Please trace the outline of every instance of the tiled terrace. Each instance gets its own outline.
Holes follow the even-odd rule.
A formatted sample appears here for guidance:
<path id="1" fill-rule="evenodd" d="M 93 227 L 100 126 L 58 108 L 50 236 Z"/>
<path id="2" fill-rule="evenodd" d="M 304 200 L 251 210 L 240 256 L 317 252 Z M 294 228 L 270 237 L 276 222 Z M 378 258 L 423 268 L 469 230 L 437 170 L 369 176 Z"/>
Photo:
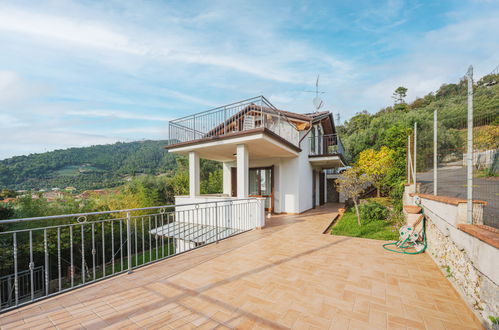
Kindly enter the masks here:
<path id="1" fill-rule="evenodd" d="M 231 328 L 364 329 L 388 328 L 409 329 L 419 328 L 442 329 L 481 328 L 481 325 L 428 255 L 407 256 L 388 252 L 382 249 L 380 241 L 342 237 L 321 234 L 335 214 L 336 205 L 328 205 L 298 216 L 274 216 L 267 228 L 250 232 L 137 270 L 132 275 L 123 275 L 1 315 L 0 324 L 2 328 L 46 328 L 50 327 L 69 328 L 197 328 L 208 329 Z"/>

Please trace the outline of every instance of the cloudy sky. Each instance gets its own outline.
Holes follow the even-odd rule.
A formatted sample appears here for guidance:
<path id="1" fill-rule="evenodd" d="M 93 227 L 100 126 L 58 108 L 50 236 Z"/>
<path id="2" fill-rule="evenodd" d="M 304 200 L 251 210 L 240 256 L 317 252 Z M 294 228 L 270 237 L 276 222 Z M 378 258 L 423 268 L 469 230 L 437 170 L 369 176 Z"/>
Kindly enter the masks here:
<path id="1" fill-rule="evenodd" d="M 318 73 L 327 109 L 340 114 L 343 120 L 364 109 L 374 112 L 391 103 L 391 93 L 399 84 L 409 87 L 409 101 L 436 89 L 443 83 L 458 81 L 472 63 L 477 76 L 487 74 L 499 64 L 499 1 L 424 1 L 420 0 L 406 1 L 216 1 L 4 1 L 0 1 L 0 158 L 70 147 L 144 139 L 166 139 L 168 120 L 257 95 L 264 95 L 279 108 L 299 112 L 312 112 L 312 95 L 302 91 L 312 89 Z"/>

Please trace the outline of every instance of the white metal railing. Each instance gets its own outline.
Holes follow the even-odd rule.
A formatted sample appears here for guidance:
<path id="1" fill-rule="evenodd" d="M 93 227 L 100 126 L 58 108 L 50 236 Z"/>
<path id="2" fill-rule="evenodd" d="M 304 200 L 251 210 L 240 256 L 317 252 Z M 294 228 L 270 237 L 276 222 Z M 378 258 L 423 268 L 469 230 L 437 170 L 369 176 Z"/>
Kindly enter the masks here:
<path id="1" fill-rule="evenodd" d="M 171 205 L 132 209 L 4 220 L 0 221 L 0 313 L 17 307 L 122 273 L 131 272 L 135 268 L 185 252 L 242 233 L 260 226 L 264 220 L 264 201 L 254 198 L 199 203 Z"/>
<path id="2" fill-rule="evenodd" d="M 264 96 L 259 96 L 202 112 L 173 120 L 169 122 L 169 144 L 173 144 L 201 139 L 214 136 L 221 136 L 237 132 L 240 132 L 257 128 L 266 128 L 297 146 L 299 145 L 299 133 L 295 126 L 289 120 L 286 115 L 275 107 Z"/>
<path id="3" fill-rule="evenodd" d="M 343 145 L 340 138 L 337 134 L 323 134 L 316 136 L 309 136 L 309 155 L 319 155 L 340 154 L 344 154 L 344 150 Z"/>

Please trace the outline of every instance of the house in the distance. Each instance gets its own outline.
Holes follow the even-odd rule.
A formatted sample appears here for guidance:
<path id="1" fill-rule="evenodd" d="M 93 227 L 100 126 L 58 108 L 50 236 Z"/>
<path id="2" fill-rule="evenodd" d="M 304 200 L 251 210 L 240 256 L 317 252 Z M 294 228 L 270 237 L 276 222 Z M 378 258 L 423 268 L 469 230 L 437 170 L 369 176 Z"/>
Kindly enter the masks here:
<path id="1" fill-rule="evenodd" d="M 276 213 L 301 213 L 327 201 L 337 201 L 338 196 L 332 180 L 328 180 L 325 174 L 325 169 L 332 169 L 346 165 L 343 155 L 343 146 L 337 133 L 332 113 L 328 111 L 301 114 L 279 110 L 262 96 L 260 96 L 174 120 L 169 123 L 169 144 L 166 148 L 171 152 L 188 156 L 189 162 L 190 196 L 176 196 L 176 204 L 182 204 L 206 201 L 213 201 L 217 199 L 257 197 L 265 197 L 266 210 Z M 200 195 L 200 158 L 223 162 L 223 195 Z"/>

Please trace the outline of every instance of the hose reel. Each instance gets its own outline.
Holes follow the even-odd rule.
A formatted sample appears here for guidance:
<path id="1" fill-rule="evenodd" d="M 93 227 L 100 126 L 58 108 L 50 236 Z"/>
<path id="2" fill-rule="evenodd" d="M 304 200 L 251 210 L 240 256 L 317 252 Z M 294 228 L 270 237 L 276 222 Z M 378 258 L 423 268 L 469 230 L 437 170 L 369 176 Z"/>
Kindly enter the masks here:
<path id="1" fill-rule="evenodd" d="M 412 225 L 406 225 L 402 226 L 399 230 L 399 239 L 397 242 L 387 243 L 383 244 L 383 248 L 389 251 L 405 254 L 417 254 L 421 253 L 425 251 L 427 246 L 426 231 L 425 233 L 426 226 L 425 219 L 424 210 L 422 207 L 422 215 L 419 221 Z M 422 220 L 422 229 L 419 234 L 415 227 L 421 222 Z M 420 207 L 420 201 L 419 196 L 416 200 L 416 204 Z M 394 246 L 393 248 L 390 246 Z"/>

